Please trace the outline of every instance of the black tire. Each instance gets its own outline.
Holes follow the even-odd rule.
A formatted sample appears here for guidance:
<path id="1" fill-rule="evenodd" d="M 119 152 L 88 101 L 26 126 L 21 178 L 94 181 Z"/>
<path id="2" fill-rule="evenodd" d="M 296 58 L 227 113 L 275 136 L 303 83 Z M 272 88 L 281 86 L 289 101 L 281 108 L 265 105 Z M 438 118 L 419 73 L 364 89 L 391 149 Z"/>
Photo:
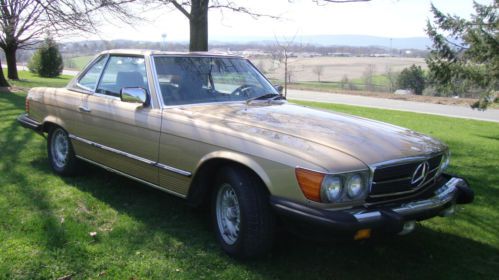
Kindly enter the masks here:
<path id="1" fill-rule="evenodd" d="M 60 127 L 53 127 L 49 130 L 47 144 L 48 158 L 50 165 L 53 171 L 60 175 L 64 176 L 68 176 L 75 175 L 77 170 L 78 160 L 75 155 L 71 142 L 68 135 L 66 131 Z M 60 147 L 60 145 L 65 146 L 65 149 Z M 62 144 L 55 144 L 60 143 Z"/>
<path id="2" fill-rule="evenodd" d="M 270 249 L 272 245 L 274 234 L 274 215 L 270 207 L 268 194 L 265 187 L 261 181 L 245 169 L 238 166 L 227 166 L 220 169 L 217 175 L 216 184 L 212 193 L 212 216 L 213 224 L 216 236 L 223 250 L 229 255 L 235 258 L 242 259 L 253 258 L 266 254 Z M 238 215 L 232 215 L 240 218 L 233 218 L 239 226 L 238 234 L 235 236 L 223 233 L 224 223 L 228 224 L 228 217 L 222 213 L 229 213 L 234 214 L 234 211 L 222 211 L 221 201 L 232 201 L 231 199 L 223 200 L 223 194 L 227 194 L 228 197 L 237 197 Z M 225 227 L 227 232 L 229 228 L 233 229 L 238 227 L 230 226 Z"/>

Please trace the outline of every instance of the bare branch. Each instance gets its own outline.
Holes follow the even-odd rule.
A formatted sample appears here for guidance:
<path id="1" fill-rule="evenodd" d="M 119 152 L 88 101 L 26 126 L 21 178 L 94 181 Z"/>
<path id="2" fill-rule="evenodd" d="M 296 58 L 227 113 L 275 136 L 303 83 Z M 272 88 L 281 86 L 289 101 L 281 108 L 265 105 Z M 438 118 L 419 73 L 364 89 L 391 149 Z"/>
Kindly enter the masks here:
<path id="1" fill-rule="evenodd" d="M 262 17 L 266 17 L 274 19 L 278 19 L 280 17 L 278 16 L 268 14 L 260 13 L 253 11 L 245 7 L 236 5 L 234 2 L 230 1 L 226 1 L 225 3 L 221 3 L 218 1 L 214 0 L 212 5 L 207 6 L 210 9 L 224 9 L 229 10 L 233 12 L 236 12 L 243 13 L 255 18 Z"/>
<path id="2" fill-rule="evenodd" d="M 168 3 L 168 2 L 173 5 L 189 19 L 191 19 L 191 15 L 190 14 L 182 5 L 190 5 L 190 3 L 180 3 L 175 0 L 170 0 L 166 1 L 162 1 Z"/>

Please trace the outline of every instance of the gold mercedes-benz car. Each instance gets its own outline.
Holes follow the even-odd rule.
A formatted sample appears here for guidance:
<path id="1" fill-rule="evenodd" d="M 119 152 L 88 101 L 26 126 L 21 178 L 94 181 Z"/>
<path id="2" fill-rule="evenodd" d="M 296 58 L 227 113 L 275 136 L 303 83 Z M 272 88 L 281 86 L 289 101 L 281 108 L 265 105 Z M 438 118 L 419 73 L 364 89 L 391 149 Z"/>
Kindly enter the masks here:
<path id="1" fill-rule="evenodd" d="M 17 119 L 23 126 L 47 136 L 48 159 L 53 170 L 60 175 L 73 175 L 82 168 L 81 161 L 88 162 L 185 199 L 192 206 L 209 205 L 217 238 L 223 250 L 232 256 L 242 258 L 258 256 L 270 250 L 276 225 L 285 225 L 300 233 L 329 238 L 363 239 L 378 235 L 410 233 L 414 228 L 416 221 L 453 214 L 456 203 L 470 203 L 473 199 L 473 192 L 464 179 L 444 173 L 450 158 L 448 147 L 435 139 L 401 127 L 344 114 L 323 111 L 288 103 L 274 86 L 244 57 L 203 53 L 179 53 L 133 50 L 114 50 L 101 53 L 64 88 L 32 88 L 26 97 L 26 112 Z"/>

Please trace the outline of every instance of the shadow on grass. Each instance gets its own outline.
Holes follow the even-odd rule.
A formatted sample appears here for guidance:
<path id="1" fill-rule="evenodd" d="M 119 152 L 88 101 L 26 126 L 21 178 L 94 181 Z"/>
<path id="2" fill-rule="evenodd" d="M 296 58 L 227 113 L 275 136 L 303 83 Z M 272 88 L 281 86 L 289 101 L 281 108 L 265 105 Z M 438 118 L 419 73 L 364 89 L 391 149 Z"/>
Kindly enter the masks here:
<path id="1" fill-rule="evenodd" d="M 210 228 L 207 215 L 190 209 L 180 199 L 92 166 L 85 165 L 87 169 L 85 177 L 64 178 L 66 183 L 90 194 L 97 199 L 102 201 L 117 211 L 133 217 L 144 224 L 143 233 L 126 233 L 132 236 L 127 241 L 135 243 L 139 249 L 144 239 L 158 231 L 166 232 L 168 236 L 183 243 L 188 249 L 185 255 L 176 255 L 178 259 L 190 259 L 194 253 L 198 254 L 195 262 L 184 260 L 185 265 L 184 270 L 205 271 L 213 271 L 212 256 L 221 256 L 229 263 L 243 268 L 259 278 L 270 279 L 328 279 L 337 278 L 358 279 L 362 277 L 372 278 L 378 276 L 384 278 L 452 278 L 487 277 L 492 275 L 499 266 L 499 250 L 488 245 L 456 236 L 431 230 L 421 226 L 413 235 L 402 237 L 395 236 L 364 242 L 354 242 L 350 241 L 323 243 L 302 239 L 285 232 L 280 232 L 276 239 L 275 248 L 269 256 L 261 260 L 246 262 L 237 262 L 223 256 L 216 244 Z M 44 171 L 48 170 L 46 163 L 35 161 L 33 166 Z"/>
<path id="2" fill-rule="evenodd" d="M 1 194 L 8 200 L 15 201 L 23 201 L 23 205 L 33 209 L 32 213 L 36 216 L 36 223 L 40 225 L 43 229 L 43 235 L 41 236 L 34 234 L 30 238 L 45 249 L 49 251 L 56 251 L 66 246 L 68 239 L 66 232 L 60 222 L 60 218 L 55 213 L 50 200 L 47 196 L 46 191 L 37 187 L 32 180 L 27 177 L 31 174 L 26 174 L 27 167 L 18 163 L 25 162 L 22 158 L 24 152 L 31 149 L 36 149 L 40 142 L 34 141 L 36 134 L 21 127 L 15 119 L 22 111 L 18 110 L 5 114 L 1 114 L 1 118 L 7 125 L 2 128 L 0 142 L 1 147 L 0 158 L 3 164 L 0 170 L 2 177 L 4 176 L 5 181 L 13 191 L 7 191 Z M 73 255 L 77 255 L 79 260 L 83 262 L 87 261 L 87 253 L 82 247 L 77 244 L 73 244 L 70 249 Z M 24 97 L 16 94 L 9 94 L 9 96 L 4 96 L 0 93 L 0 103 L 3 99 L 10 103 L 18 105 L 24 103 Z M 72 271 L 78 271 L 79 263 L 72 263 Z M 31 271 L 32 275 L 25 275 L 29 278 L 37 278 L 36 271 Z M 19 219 L 31 219 L 27 217 L 18 217 Z M 18 220 L 14 226 L 19 226 Z M 37 262 L 39 260 L 29 260 Z"/>

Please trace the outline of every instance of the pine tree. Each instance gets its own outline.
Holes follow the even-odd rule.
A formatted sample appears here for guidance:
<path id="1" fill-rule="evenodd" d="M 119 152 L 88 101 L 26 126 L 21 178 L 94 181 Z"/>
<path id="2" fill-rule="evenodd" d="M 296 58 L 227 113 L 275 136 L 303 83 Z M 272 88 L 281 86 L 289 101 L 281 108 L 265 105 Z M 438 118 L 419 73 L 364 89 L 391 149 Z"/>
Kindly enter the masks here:
<path id="1" fill-rule="evenodd" d="M 433 23 L 428 20 L 426 32 L 433 41 L 433 45 L 429 55 L 426 60 L 429 68 L 429 76 L 430 80 L 438 90 L 445 93 L 454 94 L 472 89 L 478 89 L 482 93 L 480 101 L 473 105 L 472 108 L 484 109 L 495 99 L 499 86 L 499 15 L 498 11 L 499 0 L 493 0 L 493 4 L 485 5 L 474 2 L 474 13 L 469 20 L 449 14 L 445 14 L 432 5 L 431 9 L 434 17 Z"/>
<path id="2" fill-rule="evenodd" d="M 57 45 L 55 41 L 51 37 L 47 37 L 44 41 L 40 48 L 34 53 L 28 65 L 30 71 L 37 74 L 42 77 L 55 77 L 59 76 L 62 72 L 63 68 L 63 60 Z"/>

